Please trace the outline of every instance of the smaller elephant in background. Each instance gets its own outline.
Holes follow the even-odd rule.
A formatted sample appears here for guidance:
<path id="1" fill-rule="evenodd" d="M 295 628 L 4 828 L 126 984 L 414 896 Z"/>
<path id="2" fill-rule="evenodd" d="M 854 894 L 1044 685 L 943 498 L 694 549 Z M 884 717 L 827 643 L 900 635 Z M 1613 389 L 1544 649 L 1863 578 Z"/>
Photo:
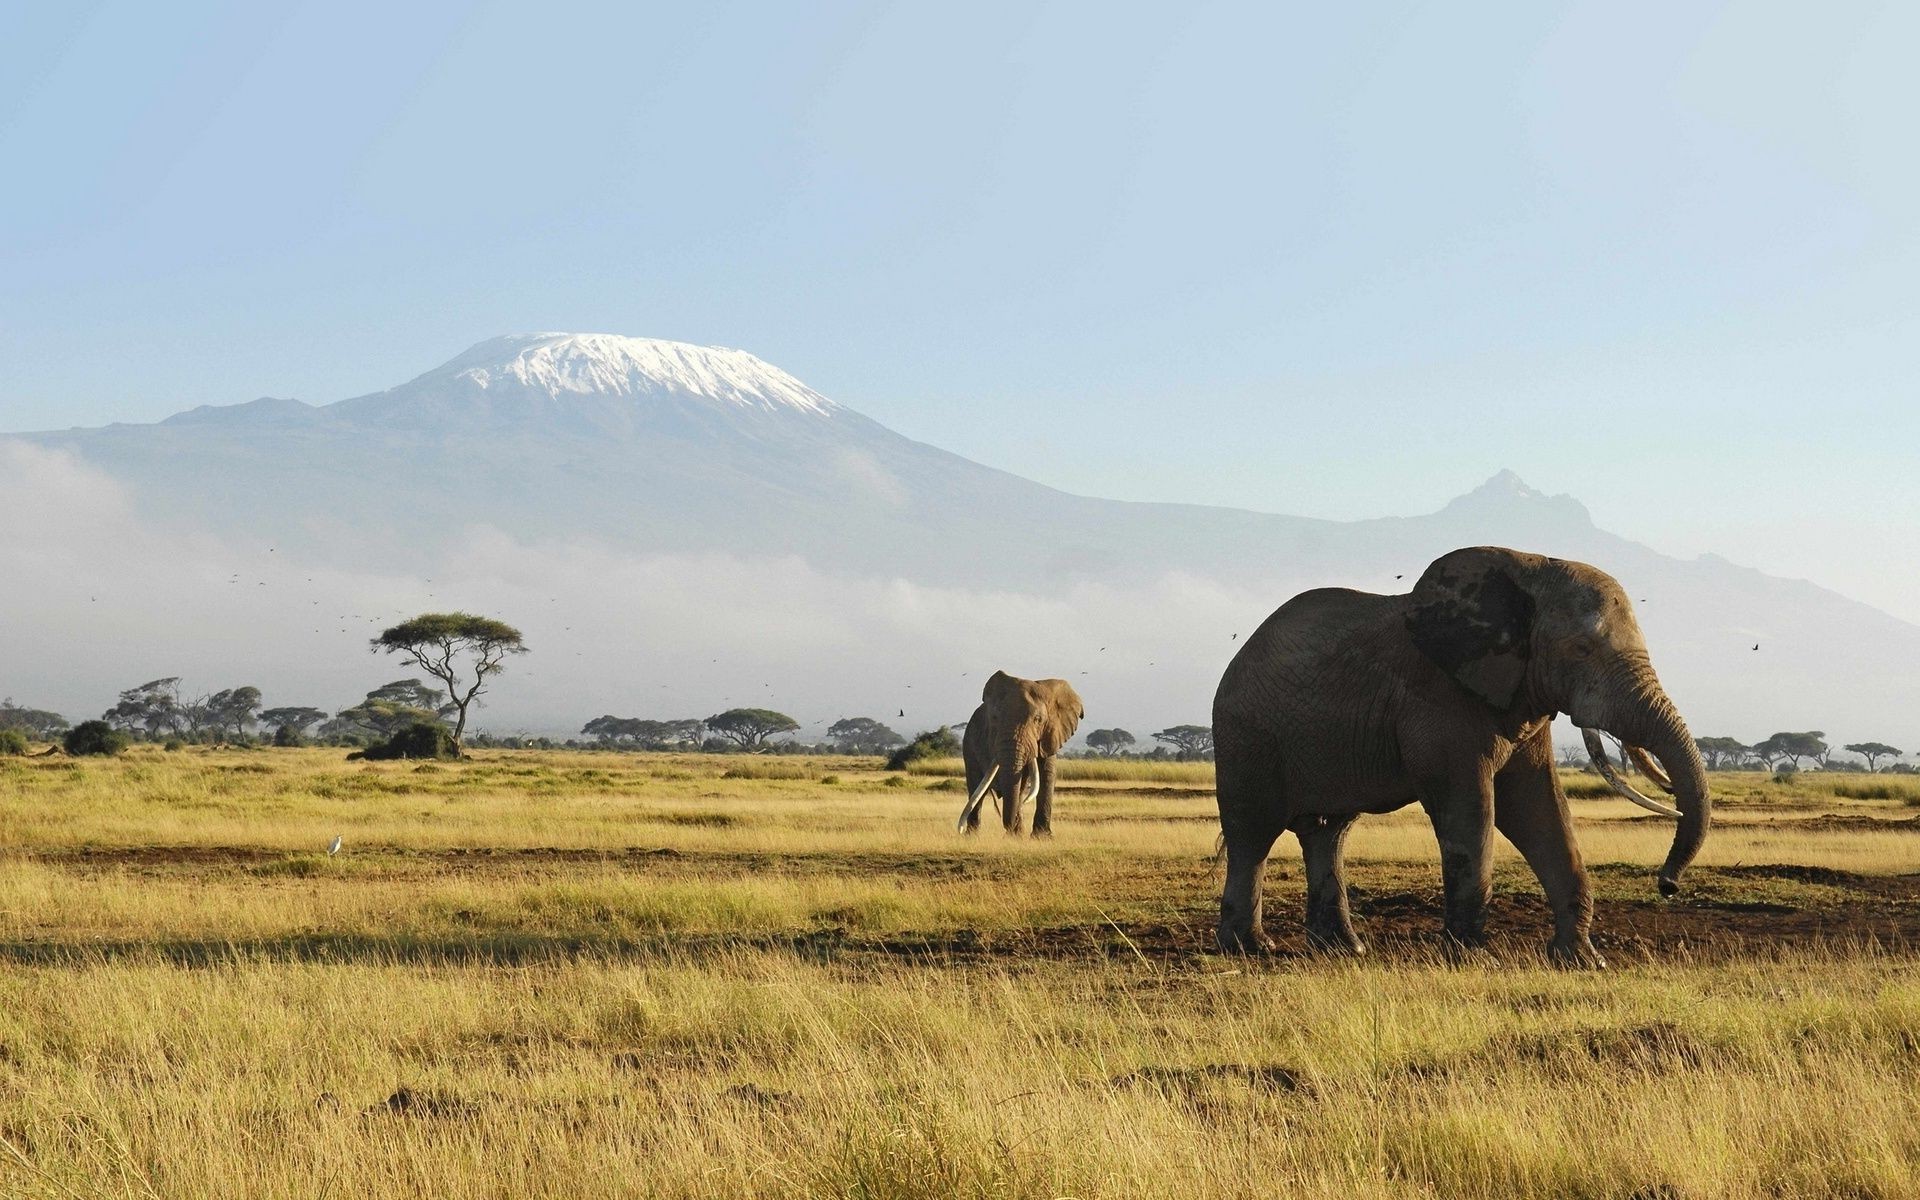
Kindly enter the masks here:
<path id="1" fill-rule="evenodd" d="M 967 723 L 962 744 L 969 798 L 959 817 L 958 828 L 969 833 L 979 830 L 981 807 L 990 790 L 995 796 L 1006 833 L 1021 833 L 1024 805 L 1034 800 L 1033 837 L 1050 836 L 1054 782 L 1054 757 L 1074 734 L 1084 714 L 1083 702 L 1073 688 L 1062 679 L 1027 680 L 996 671 L 983 686 L 982 701 Z"/>

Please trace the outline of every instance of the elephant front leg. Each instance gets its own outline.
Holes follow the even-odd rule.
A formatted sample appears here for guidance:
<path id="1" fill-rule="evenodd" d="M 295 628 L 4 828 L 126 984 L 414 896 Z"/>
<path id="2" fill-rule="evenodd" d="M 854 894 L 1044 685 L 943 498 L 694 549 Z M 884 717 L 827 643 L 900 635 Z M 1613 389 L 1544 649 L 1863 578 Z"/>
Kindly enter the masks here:
<path id="1" fill-rule="evenodd" d="M 1044 755 L 1037 762 L 1038 781 L 1031 835 L 1036 838 L 1051 837 L 1051 815 L 1054 787 L 1054 758 L 1050 755 Z"/>
<path id="2" fill-rule="evenodd" d="M 1292 825 L 1301 845 L 1308 889 L 1306 926 L 1309 940 L 1316 948 L 1363 955 L 1366 947 L 1353 930 L 1343 869 L 1344 842 L 1355 818 L 1351 815 L 1303 817 Z"/>
<path id="3" fill-rule="evenodd" d="M 1554 915 L 1555 931 L 1547 949 L 1549 959 L 1561 966 L 1601 969 L 1606 965 L 1589 940 L 1592 911 L 1590 884 L 1575 837 L 1565 796 L 1557 781 L 1549 742 L 1522 761 L 1511 763 L 1495 781 L 1495 825 L 1523 856 L 1539 880 Z"/>
<path id="4" fill-rule="evenodd" d="M 1457 947 L 1478 947 L 1485 943 L 1486 912 L 1491 893 L 1492 779 L 1482 774 L 1479 778 L 1459 781 L 1429 794 L 1423 801 L 1435 830 L 1440 847 L 1445 901 L 1444 929 L 1451 944 Z"/>

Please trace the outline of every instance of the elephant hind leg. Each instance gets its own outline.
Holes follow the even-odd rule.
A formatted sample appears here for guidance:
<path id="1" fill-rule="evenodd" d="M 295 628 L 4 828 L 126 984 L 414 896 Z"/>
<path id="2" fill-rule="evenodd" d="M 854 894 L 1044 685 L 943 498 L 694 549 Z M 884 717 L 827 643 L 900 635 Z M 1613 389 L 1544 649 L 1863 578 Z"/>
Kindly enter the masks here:
<path id="1" fill-rule="evenodd" d="M 1297 818 L 1291 826 L 1301 844 L 1308 887 L 1306 927 L 1310 943 L 1319 949 L 1364 955 L 1365 947 L 1352 926 L 1343 867 L 1344 844 L 1355 818 L 1351 814 Z"/>
<path id="2" fill-rule="evenodd" d="M 1229 755 L 1216 763 L 1216 786 L 1227 867 L 1216 938 L 1219 949 L 1229 953 L 1257 953 L 1271 951 L 1273 944 L 1263 930 L 1264 901 L 1263 886 L 1268 855 L 1284 825 L 1283 800 L 1279 793 L 1277 771 L 1250 768 L 1236 756 Z"/>

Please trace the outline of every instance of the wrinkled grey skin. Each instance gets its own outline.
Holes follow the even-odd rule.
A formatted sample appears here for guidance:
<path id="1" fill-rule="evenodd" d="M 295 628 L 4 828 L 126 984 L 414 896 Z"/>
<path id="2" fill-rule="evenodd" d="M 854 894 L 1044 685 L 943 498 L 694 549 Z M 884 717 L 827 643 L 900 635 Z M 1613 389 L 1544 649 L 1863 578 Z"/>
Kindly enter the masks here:
<path id="1" fill-rule="evenodd" d="M 1712 814 L 1704 767 L 1687 727 L 1659 684 L 1626 594 L 1610 576 L 1588 565 L 1489 546 L 1452 551 L 1431 564 L 1409 595 L 1379 595 L 1342 589 L 1309 590 L 1284 604 L 1247 640 L 1223 676 L 1214 704 L 1219 809 L 1228 869 L 1216 939 L 1228 952 L 1271 949 L 1262 927 L 1261 883 L 1269 850 L 1283 830 L 1299 836 L 1308 883 L 1307 932 L 1318 947 L 1362 953 L 1349 914 L 1342 870 L 1342 844 L 1355 817 L 1421 803 L 1432 821 L 1442 852 L 1446 932 L 1458 946 L 1481 944 L 1491 883 L 1490 840 L 1496 828 L 1520 851 L 1540 881 L 1556 920 L 1548 954 L 1565 965 L 1604 966 L 1590 943 L 1591 892 L 1553 760 L 1550 723 L 1557 712 L 1651 752 L 1667 770 L 1681 818 L 1658 884 L 1670 896 L 1703 842 Z"/>
<path id="2" fill-rule="evenodd" d="M 968 795 L 972 795 L 993 764 L 999 764 L 993 784 L 1006 833 L 1021 833 L 1023 822 L 1021 781 L 1033 770 L 1039 774 L 1031 834 L 1036 837 L 1050 836 L 1054 781 L 1054 757 L 1073 735 L 1084 714 L 1083 702 L 1071 686 L 1062 679 L 1026 680 L 997 671 L 983 686 L 982 703 L 969 720 L 962 739 Z M 963 826 L 969 834 L 979 829 L 980 811 L 974 808 Z"/>

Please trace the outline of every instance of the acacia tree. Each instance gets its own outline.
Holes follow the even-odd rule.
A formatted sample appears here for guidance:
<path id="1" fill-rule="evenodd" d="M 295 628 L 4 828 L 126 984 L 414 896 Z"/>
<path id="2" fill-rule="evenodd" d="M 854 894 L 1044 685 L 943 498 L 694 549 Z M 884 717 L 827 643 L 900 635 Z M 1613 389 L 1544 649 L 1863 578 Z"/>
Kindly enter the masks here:
<path id="1" fill-rule="evenodd" d="M 286 706 L 263 710 L 257 718 L 262 725 L 270 729 L 277 730 L 290 728 L 295 734 L 304 734 L 308 728 L 329 718 L 327 712 L 317 708 L 302 706 Z"/>
<path id="2" fill-rule="evenodd" d="M 1152 737 L 1171 746 L 1181 758 L 1194 759 L 1203 758 L 1213 750 L 1213 733 L 1210 726 L 1192 725 L 1179 725 L 1154 733 Z"/>
<path id="3" fill-rule="evenodd" d="M 256 720 L 262 701 L 261 690 L 253 685 L 218 691 L 200 703 L 207 725 L 235 738 L 243 737 L 247 727 Z"/>
<path id="4" fill-rule="evenodd" d="M 1866 759 L 1869 772 L 1877 771 L 1877 761 L 1882 757 L 1896 758 L 1902 754 L 1901 750 L 1885 743 L 1873 742 L 1849 744 L 1843 747 L 1848 751 L 1859 755 Z"/>
<path id="5" fill-rule="evenodd" d="M 756 751 L 764 747 L 767 738 L 775 734 L 796 731 L 800 726 L 793 718 L 777 711 L 757 708 L 736 708 L 707 718 L 705 724 L 708 729 L 739 746 L 742 750 Z"/>
<path id="6" fill-rule="evenodd" d="M 1089 748 L 1108 757 L 1118 754 L 1136 743 L 1136 738 L 1127 730 L 1120 728 L 1095 729 L 1086 735 L 1086 742 Z"/>
<path id="7" fill-rule="evenodd" d="M 904 745 L 907 739 L 876 719 L 864 717 L 856 717 L 837 720 L 827 730 L 828 739 L 844 754 L 871 754 L 884 753 L 894 747 Z"/>
<path id="8" fill-rule="evenodd" d="M 506 656 L 527 652 L 521 633 L 512 626 L 495 619 L 462 612 L 423 614 L 386 630 L 371 642 L 372 651 L 399 654 L 445 685 L 456 716 L 452 737 L 455 754 L 461 753 L 461 741 L 472 704 L 486 692 L 490 678 L 504 670 Z"/>
<path id="9" fill-rule="evenodd" d="M 200 704 L 194 701 L 183 701 L 180 690 L 181 677 L 167 677 L 149 681 L 119 693 L 116 704 L 103 715 L 103 719 L 116 728 L 143 734 L 150 740 L 187 731 L 197 731 Z"/>
<path id="10" fill-rule="evenodd" d="M 698 746 L 703 726 L 699 720 L 688 719 L 663 721 L 605 715 L 586 722 L 580 732 L 595 737 L 604 746 L 651 750 L 659 750 L 677 747 Z"/>
<path id="11" fill-rule="evenodd" d="M 37 740 L 50 741 L 69 728 L 69 721 L 58 713 L 16 705 L 11 698 L 0 700 L 0 729 L 14 729 L 22 731 Z"/>
<path id="12" fill-rule="evenodd" d="M 1753 747 L 1754 752 L 1760 755 L 1770 765 L 1786 760 L 1793 763 L 1794 769 L 1798 769 L 1802 758 L 1821 758 L 1831 751 L 1824 740 L 1824 732 L 1819 731 L 1803 732 L 1777 732 Z"/>
<path id="13" fill-rule="evenodd" d="M 1752 748 L 1731 737 L 1705 737 L 1696 739 L 1696 745 L 1710 771 L 1737 766 L 1754 752 Z"/>
<path id="14" fill-rule="evenodd" d="M 389 738 L 411 725 L 440 721 L 455 711 L 452 705 L 445 702 L 445 693 L 429 687 L 418 678 L 392 681 L 369 692 L 361 702 L 341 711 L 318 730 L 321 737 L 337 737 L 357 734 Z"/>

